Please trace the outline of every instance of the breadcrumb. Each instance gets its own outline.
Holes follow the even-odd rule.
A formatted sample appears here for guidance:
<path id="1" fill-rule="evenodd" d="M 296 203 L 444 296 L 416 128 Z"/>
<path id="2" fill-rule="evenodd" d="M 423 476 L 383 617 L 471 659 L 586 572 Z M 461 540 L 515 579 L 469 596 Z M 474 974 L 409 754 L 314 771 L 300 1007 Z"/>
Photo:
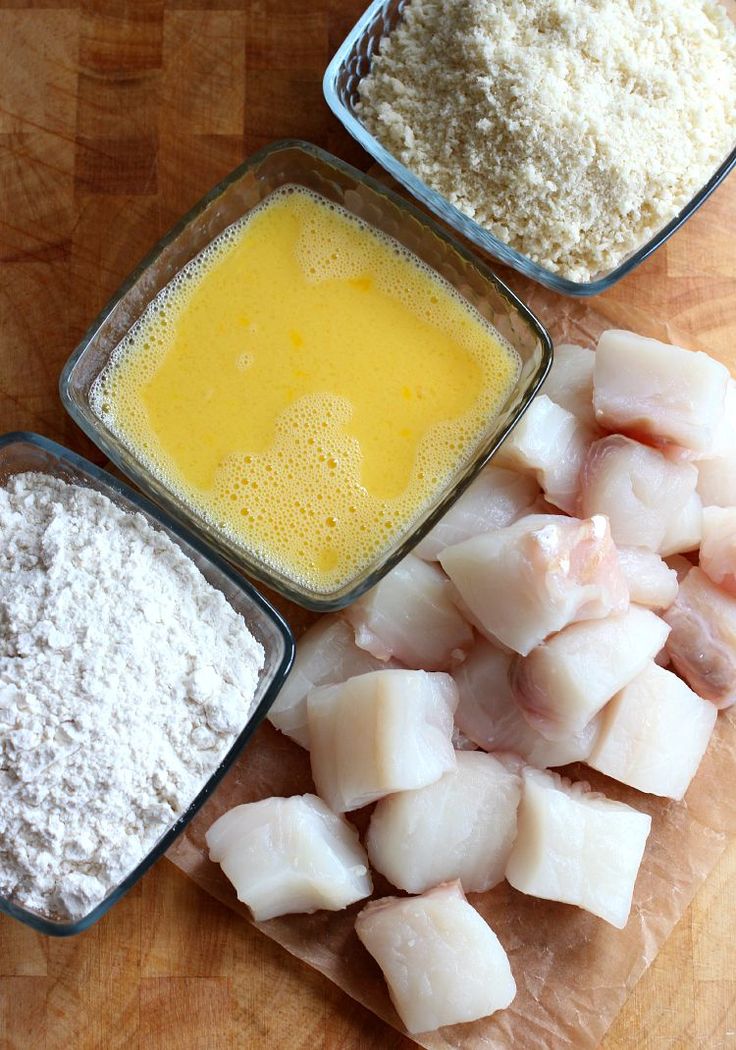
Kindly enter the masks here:
<path id="1" fill-rule="evenodd" d="M 736 143 L 736 27 L 716 0 L 411 0 L 400 25 L 383 41 L 369 73 L 360 83 L 359 115 L 367 128 L 416 175 L 501 240 L 548 269 L 575 281 L 586 281 L 614 267 L 676 215 L 706 181 Z"/>

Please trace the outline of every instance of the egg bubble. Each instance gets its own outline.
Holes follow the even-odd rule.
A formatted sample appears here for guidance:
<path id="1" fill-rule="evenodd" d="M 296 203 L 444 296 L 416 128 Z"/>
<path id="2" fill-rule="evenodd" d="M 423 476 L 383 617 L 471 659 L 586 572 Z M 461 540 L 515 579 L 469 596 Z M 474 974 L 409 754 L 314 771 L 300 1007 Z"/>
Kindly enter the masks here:
<path id="1" fill-rule="evenodd" d="M 426 508 L 429 500 L 475 452 L 480 419 L 493 417 L 509 384 L 486 373 L 482 400 L 474 417 L 432 427 L 417 444 L 413 474 L 405 490 L 393 499 L 374 496 L 362 482 L 360 449 L 348 431 L 353 409 L 349 400 L 325 393 L 299 397 L 278 417 L 272 446 L 262 451 L 236 449 L 221 462 L 210 489 L 198 491 L 183 482 L 151 429 L 143 403 L 133 395 L 153 378 L 176 340 L 179 321 L 201 279 L 240 242 L 246 229 L 269 207 L 286 200 L 301 222 L 295 257 L 307 283 L 345 282 L 347 295 L 360 296 L 371 289 L 400 301 L 425 323 L 451 335 L 480 363 L 484 357 L 478 345 L 478 322 L 489 329 L 488 321 L 455 289 L 404 246 L 343 208 L 304 188 L 292 185 L 275 191 L 247 216 L 223 231 L 163 288 L 115 349 L 89 394 L 92 408 L 159 481 L 202 519 L 275 570 L 314 590 L 328 592 L 357 575 L 375 555 L 408 531 Z M 251 347 L 257 347 L 257 326 L 250 308 L 238 319 Z M 117 381 L 126 362 L 136 365 L 135 386 Z M 240 372 L 253 367 L 256 351 L 241 354 L 234 363 Z M 493 329 L 494 338 L 505 348 L 518 375 L 517 355 Z M 315 216 L 314 203 L 329 211 L 329 223 Z M 406 281 L 407 261 L 418 276 Z M 408 394 L 422 397 L 420 388 Z M 465 317 L 458 321 L 458 304 Z M 356 246 L 355 229 L 362 231 Z"/>

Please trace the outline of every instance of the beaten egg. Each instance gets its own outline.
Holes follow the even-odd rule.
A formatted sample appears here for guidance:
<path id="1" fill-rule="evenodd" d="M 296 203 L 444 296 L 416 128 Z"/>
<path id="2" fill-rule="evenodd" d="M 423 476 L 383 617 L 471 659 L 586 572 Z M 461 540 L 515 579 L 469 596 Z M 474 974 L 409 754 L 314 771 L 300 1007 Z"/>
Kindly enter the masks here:
<path id="1" fill-rule="evenodd" d="M 451 286 L 395 241 L 325 199 L 301 187 L 283 187 L 213 241 L 155 299 L 118 347 L 91 392 L 92 408 L 133 454 L 192 510 L 262 562 L 315 593 L 328 594 L 350 581 L 405 532 L 473 453 L 516 382 L 520 368 L 519 356 Z"/>

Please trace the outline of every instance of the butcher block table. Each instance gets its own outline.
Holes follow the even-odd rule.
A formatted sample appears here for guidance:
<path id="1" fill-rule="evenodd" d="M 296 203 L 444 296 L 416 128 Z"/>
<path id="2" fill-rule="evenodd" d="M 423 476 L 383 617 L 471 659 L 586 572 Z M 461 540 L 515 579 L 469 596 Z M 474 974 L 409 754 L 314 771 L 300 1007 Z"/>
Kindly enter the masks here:
<path id="1" fill-rule="evenodd" d="M 87 327 L 133 266 L 180 215 L 246 156 L 273 139 L 290 136 L 308 139 L 365 169 L 371 163 L 331 116 L 321 96 L 321 77 L 328 60 L 363 8 L 363 0 L 117 0 L 76 4 L 69 0 L 0 0 L 0 431 L 34 429 L 102 463 L 101 456 L 64 414 L 57 395 L 57 374 Z M 389 1050 L 414 1046 L 208 896 L 164 859 L 94 928 L 72 939 L 50 940 L 5 917 L 0 917 L 0 1049 L 5 1050 L 228 1050 L 238 1048 Z M 605 1050 L 736 1049 L 736 846 L 729 849 L 632 995 L 604 1042 Z M 736 181 L 733 177 L 668 245 L 607 295 L 671 323 L 736 367 Z"/>

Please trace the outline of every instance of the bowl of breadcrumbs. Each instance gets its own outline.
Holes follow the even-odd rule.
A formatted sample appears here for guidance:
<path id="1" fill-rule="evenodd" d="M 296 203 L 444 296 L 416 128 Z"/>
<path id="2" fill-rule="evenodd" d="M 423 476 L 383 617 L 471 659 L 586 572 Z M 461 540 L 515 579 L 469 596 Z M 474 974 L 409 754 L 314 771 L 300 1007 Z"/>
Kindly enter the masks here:
<path id="1" fill-rule="evenodd" d="M 661 244 L 698 208 L 736 164 L 736 2 L 729 0 L 376 0 L 347 37 L 325 73 L 326 101 L 354 137 L 411 193 L 478 247 L 553 289 L 575 295 L 597 294 L 629 272 Z"/>

